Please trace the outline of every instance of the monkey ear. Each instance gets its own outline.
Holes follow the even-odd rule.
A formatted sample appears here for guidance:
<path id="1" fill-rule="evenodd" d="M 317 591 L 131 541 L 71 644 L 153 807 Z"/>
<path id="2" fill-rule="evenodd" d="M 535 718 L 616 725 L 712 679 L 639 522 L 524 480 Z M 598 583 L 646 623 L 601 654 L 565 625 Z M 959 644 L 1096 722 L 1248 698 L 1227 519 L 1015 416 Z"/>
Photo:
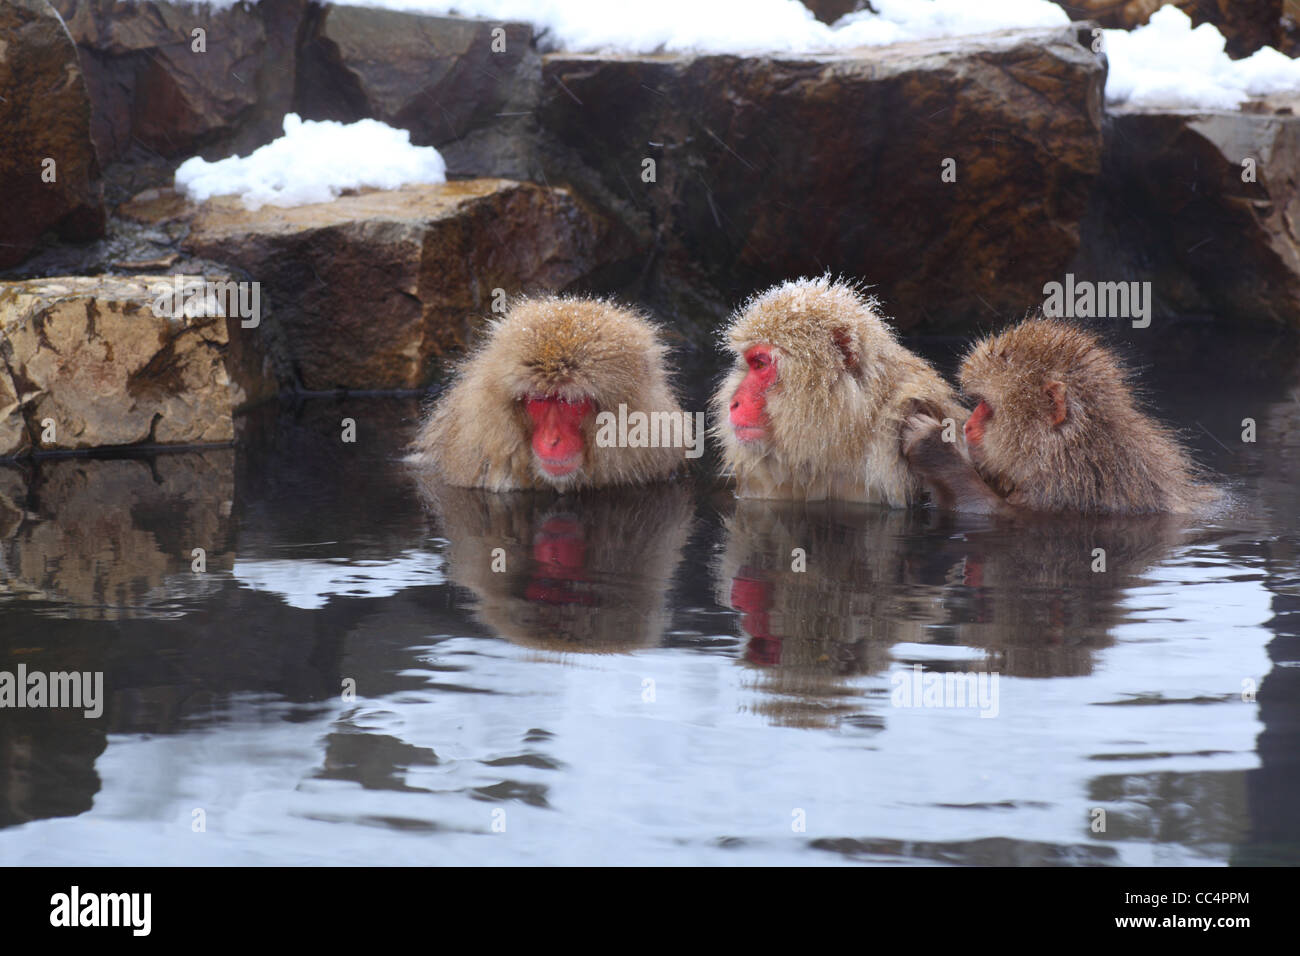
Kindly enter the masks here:
<path id="1" fill-rule="evenodd" d="M 1050 381 L 1044 387 L 1044 392 L 1049 402 L 1049 419 L 1054 428 L 1060 425 L 1067 420 L 1068 414 L 1066 400 L 1066 387 L 1064 383 L 1057 381 Z"/>
<path id="2" fill-rule="evenodd" d="M 832 341 L 841 354 L 846 370 L 855 375 L 859 368 L 859 357 L 853 346 L 851 335 L 846 328 L 837 328 L 832 331 Z"/>

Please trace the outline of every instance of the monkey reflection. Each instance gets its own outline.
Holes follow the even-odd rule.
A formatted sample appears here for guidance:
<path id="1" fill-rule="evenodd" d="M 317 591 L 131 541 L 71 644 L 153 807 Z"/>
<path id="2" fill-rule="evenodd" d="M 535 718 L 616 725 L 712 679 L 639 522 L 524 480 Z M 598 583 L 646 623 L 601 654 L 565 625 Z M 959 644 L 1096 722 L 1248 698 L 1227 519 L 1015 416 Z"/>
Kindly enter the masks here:
<path id="1" fill-rule="evenodd" d="M 477 618 L 498 635 L 520 645 L 561 652 L 618 652 L 658 644 L 667 625 L 666 596 L 691 527 L 692 503 L 688 489 L 673 482 L 632 489 L 612 489 L 558 497 L 550 492 L 493 493 L 438 484 L 416 477 L 448 543 L 447 562 L 450 581 L 475 593 Z"/>
<path id="2" fill-rule="evenodd" d="M 1175 546 L 1186 524 L 1174 517 L 1047 516 L 1010 526 L 990 519 L 829 504 L 804 505 L 740 500 L 726 523 L 726 547 L 715 567 L 718 602 L 740 612 L 740 625 L 746 637 L 745 660 L 760 671 L 759 686 L 771 696 L 758 709 L 781 724 L 822 726 L 856 707 L 843 700 L 855 693 L 844 678 L 887 671 L 898 664 L 894 646 L 904 642 L 953 644 L 986 650 L 987 658 L 970 667 L 1018 677 L 1074 676 L 1092 673 L 1097 651 L 1113 643 L 1113 628 L 1122 621 L 1124 593 Z"/>
<path id="3" fill-rule="evenodd" d="M 837 699 L 853 694 L 843 678 L 887 668 L 890 648 L 896 643 L 929 641 L 928 626 L 942 622 L 941 598 L 946 564 L 958 560 L 940 553 L 941 542 L 921 535 L 932 514 L 836 502 L 783 502 L 740 499 L 725 523 L 726 545 L 714 568 L 718 602 L 741 612 L 740 625 L 746 636 L 745 661 L 761 670 L 760 685 L 777 699 L 763 701 L 757 708 L 778 723 L 796 726 L 823 726 L 854 707 Z"/>
<path id="4" fill-rule="evenodd" d="M 1041 516 L 962 535 L 952 548 L 961 557 L 949 602 L 956 641 L 990 651 L 989 667 L 1007 676 L 1028 677 L 1082 676 L 1093 672 L 1097 651 L 1113 645 L 1113 628 L 1122 621 L 1124 593 L 1141 582 L 1143 573 L 1168 556 L 1187 526 L 1187 519 L 1164 515 L 1140 516 Z"/>

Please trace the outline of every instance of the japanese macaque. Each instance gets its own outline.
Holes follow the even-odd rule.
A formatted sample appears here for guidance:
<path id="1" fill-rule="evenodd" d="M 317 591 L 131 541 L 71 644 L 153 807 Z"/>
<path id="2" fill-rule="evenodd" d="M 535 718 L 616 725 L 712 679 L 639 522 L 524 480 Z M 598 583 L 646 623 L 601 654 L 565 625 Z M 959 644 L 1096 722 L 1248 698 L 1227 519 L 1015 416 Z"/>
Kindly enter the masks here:
<path id="1" fill-rule="evenodd" d="M 899 433 L 909 412 L 921 411 L 940 421 L 950 418 L 952 430 L 966 416 L 949 386 L 926 362 L 900 345 L 877 311 L 877 303 L 848 285 L 823 277 L 785 282 L 749 300 L 724 333 L 725 346 L 735 355 L 736 363 L 713 397 L 714 431 L 722 446 L 725 470 L 734 475 L 739 497 L 808 500 L 836 499 L 904 506 L 915 500 L 921 489 L 900 452 Z"/>
<path id="2" fill-rule="evenodd" d="M 448 392 L 442 395 L 416 438 L 412 461 L 431 464 L 444 482 L 461 487 L 477 487 L 497 492 L 545 488 L 567 491 L 579 488 L 642 483 L 666 477 L 683 463 L 684 450 L 702 452 L 702 416 L 685 416 L 670 388 L 665 368 L 665 350 L 654 327 L 638 313 L 601 300 L 564 296 L 521 300 L 490 327 L 487 339 L 464 363 Z"/>
<path id="3" fill-rule="evenodd" d="M 980 513 L 1061 512 L 1100 514 L 1193 513 L 1218 500 L 1218 490 L 1198 482 L 1195 465 L 1170 432 L 1139 409 L 1119 361 L 1093 334 L 1063 322 L 1038 317 L 974 344 L 958 373 L 962 389 L 975 406 L 963 428 L 964 441 L 945 441 L 935 416 L 922 411 L 911 417 L 903 431 L 903 453 L 940 507 Z"/>
<path id="4" fill-rule="evenodd" d="M 515 644 L 562 653 L 616 653 L 659 644 L 668 625 L 667 595 L 692 524 L 693 506 L 689 488 L 680 482 L 664 482 L 640 488 L 618 488 L 557 498 L 535 493 L 504 495 L 447 486 L 419 475 L 416 483 L 446 541 L 447 578 L 474 595 L 473 611 L 478 620 L 495 634 Z"/>

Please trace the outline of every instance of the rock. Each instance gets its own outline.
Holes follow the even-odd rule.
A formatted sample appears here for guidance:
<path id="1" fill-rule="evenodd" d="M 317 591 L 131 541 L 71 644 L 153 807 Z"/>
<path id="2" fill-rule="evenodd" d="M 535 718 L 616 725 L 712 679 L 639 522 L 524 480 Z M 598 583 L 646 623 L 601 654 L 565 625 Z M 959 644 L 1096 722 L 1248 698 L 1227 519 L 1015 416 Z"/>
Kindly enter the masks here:
<path id="1" fill-rule="evenodd" d="M 184 246 L 193 253 L 235 266 L 262 283 L 270 313 L 269 332 L 277 343 L 281 387 L 315 391 L 337 389 L 413 389 L 431 381 L 434 361 L 448 350 L 466 345 L 473 316 L 490 314 L 495 288 L 510 294 L 558 290 L 580 279 L 620 250 L 618 238 L 603 220 L 585 211 L 567 191 L 502 180 L 483 179 L 347 195 L 325 204 L 247 211 L 236 197 L 216 197 L 199 208 Z"/>
<path id="2" fill-rule="evenodd" d="M 16 265 L 30 255 L 44 231 L 56 229 L 64 239 L 83 240 L 103 234 L 105 222 L 99 166 L 90 135 L 90 102 L 74 44 L 48 0 L 2 0 L 0 8 L 0 156 L 0 268 Z"/>
<path id="3" fill-rule="evenodd" d="M 1254 105 L 1255 111 L 1222 112 L 1114 110 L 1106 119 L 1104 170 L 1083 228 L 1084 243 L 1070 271 L 1092 281 L 1151 281 L 1155 318 L 1211 313 L 1234 322 L 1267 322 L 1300 325 L 1300 118 L 1295 115 L 1299 100 Z M 1245 158 L 1255 158 L 1255 182 L 1243 182 Z"/>
<path id="4" fill-rule="evenodd" d="M 5 421 L 6 444 L 0 447 L 0 457 L 17 455 L 36 447 L 44 451 L 131 445 L 227 442 L 233 439 L 232 410 L 246 401 L 246 388 L 232 381 L 226 365 L 229 339 L 226 321 L 215 308 L 204 314 L 174 318 L 154 314 L 159 287 L 172 288 L 173 276 L 148 277 L 73 277 L 0 283 L 0 353 L 21 409 L 11 409 Z M 46 419 L 53 423 L 54 441 L 43 441 Z M 17 420 L 24 421 L 23 433 L 18 433 Z"/>
<path id="5" fill-rule="evenodd" d="M 1074 29 L 1007 33 L 798 57 L 552 55 L 545 59 L 542 126 L 554 138 L 546 147 L 549 181 L 564 181 L 621 220 L 636 237 L 639 256 L 703 274 L 697 281 L 714 284 L 734 301 L 774 281 L 829 270 L 872 282 L 902 327 L 980 321 L 1017 315 L 1042 299 L 1043 276 L 1057 273 L 1078 248 L 1078 225 L 1100 166 L 1103 62 L 1078 42 Z M 956 182 L 942 182 L 943 163 L 954 159 Z"/>
<path id="6" fill-rule="evenodd" d="M 1147 22 L 1152 14 L 1170 0 L 1053 0 L 1077 21 L 1091 20 L 1108 29 L 1132 29 Z"/>
<path id="7" fill-rule="evenodd" d="M 1292 20 L 1289 30 L 1284 22 L 1285 8 L 1291 5 L 1289 0 L 1175 0 L 1175 4 L 1190 16 L 1195 26 L 1206 22 L 1214 24 L 1227 39 L 1227 53 L 1234 58 L 1245 57 L 1265 46 L 1273 46 L 1295 55 L 1297 37 Z"/>
<path id="8" fill-rule="evenodd" d="M 102 162 L 109 163 L 125 156 L 134 144 L 146 152 L 177 159 L 198 153 L 211 160 L 235 153 L 246 153 L 280 135 L 282 118 L 291 108 L 294 83 L 295 36 L 307 0 L 266 0 L 217 8 L 141 0 L 53 0 L 79 49 L 94 109 L 92 132 Z"/>
<path id="9" fill-rule="evenodd" d="M 528 24 L 427 16 L 377 9 L 329 4 L 309 7 L 302 31 L 295 110 L 306 119 L 352 122 L 369 117 L 410 131 L 413 144 L 435 146 L 443 153 L 452 176 L 535 177 L 536 104 L 541 84 L 540 58 L 532 47 L 532 30 Z"/>
<path id="10" fill-rule="evenodd" d="M 41 460 L 33 469 L 25 497 L 12 496 L 33 503 L 16 526 L 0 538 L 0 594 L 21 595 L 74 607 L 60 609 L 64 616 L 109 619 L 151 616 L 150 604 L 169 603 L 173 616 L 176 598 L 197 596 L 221 578 L 215 572 L 232 568 L 234 555 L 232 521 L 234 486 L 234 450 L 227 448 L 156 455 L 151 460 L 66 458 Z M 204 548 L 208 577 L 192 570 L 193 548 Z M 12 479 L 17 472 L 0 466 L 0 506 L 6 474 Z"/>
<path id="11" fill-rule="evenodd" d="M 1300 32 L 1296 30 L 1295 17 L 1300 10 L 1294 10 L 1288 15 L 1286 10 L 1289 0 L 1173 0 L 1173 4 L 1188 14 L 1195 25 L 1211 23 L 1226 37 L 1228 54 L 1235 58 L 1245 57 L 1265 46 L 1272 46 L 1294 56 L 1300 49 Z M 1077 20 L 1092 20 L 1107 28 L 1133 29 L 1148 22 L 1152 14 L 1171 0 L 1054 0 Z"/>
<path id="12" fill-rule="evenodd" d="M 865 9 L 868 0 L 803 0 L 803 4 L 812 12 L 817 19 L 828 24 L 832 24 L 847 13 Z"/>

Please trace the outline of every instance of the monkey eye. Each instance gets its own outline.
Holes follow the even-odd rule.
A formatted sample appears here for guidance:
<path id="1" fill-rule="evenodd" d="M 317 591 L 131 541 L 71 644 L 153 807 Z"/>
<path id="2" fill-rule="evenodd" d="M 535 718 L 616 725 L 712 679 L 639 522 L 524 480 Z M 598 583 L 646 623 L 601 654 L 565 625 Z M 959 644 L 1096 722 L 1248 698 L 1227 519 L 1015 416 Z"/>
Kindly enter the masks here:
<path id="1" fill-rule="evenodd" d="M 751 370 L 760 371 L 771 366 L 772 360 L 768 351 L 764 347 L 756 346 L 748 351 L 744 357 Z"/>

